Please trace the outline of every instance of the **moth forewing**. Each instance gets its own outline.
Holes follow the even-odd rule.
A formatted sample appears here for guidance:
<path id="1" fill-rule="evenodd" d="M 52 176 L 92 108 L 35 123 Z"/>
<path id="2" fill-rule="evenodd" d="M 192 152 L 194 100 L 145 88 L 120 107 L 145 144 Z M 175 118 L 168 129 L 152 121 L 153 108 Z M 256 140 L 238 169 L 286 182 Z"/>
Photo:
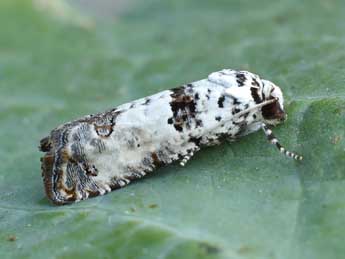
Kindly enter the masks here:
<path id="1" fill-rule="evenodd" d="M 279 87 L 266 80 L 261 80 L 259 76 L 246 71 L 239 71 L 227 69 L 218 72 L 212 73 L 208 78 L 155 94 L 120 106 L 102 113 L 86 116 L 82 118 L 62 125 L 53 130 L 50 135 L 41 141 L 40 150 L 46 153 L 42 160 L 42 172 L 45 188 L 48 198 L 56 204 L 64 204 L 86 199 L 93 196 L 102 195 L 112 190 L 126 186 L 130 181 L 138 179 L 155 170 L 156 168 L 179 160 L 182 167 L 203 146 L 219 144 L 225 139 L 234 140 L 262 128 L 270 141 L 278 147 L 280 151 L 293 158 L 300 159 L 300 157 L 282 147 L 265 124 L 275 125 L 282 122 L 286 117 L 283 108 L 283 96 Z"/>

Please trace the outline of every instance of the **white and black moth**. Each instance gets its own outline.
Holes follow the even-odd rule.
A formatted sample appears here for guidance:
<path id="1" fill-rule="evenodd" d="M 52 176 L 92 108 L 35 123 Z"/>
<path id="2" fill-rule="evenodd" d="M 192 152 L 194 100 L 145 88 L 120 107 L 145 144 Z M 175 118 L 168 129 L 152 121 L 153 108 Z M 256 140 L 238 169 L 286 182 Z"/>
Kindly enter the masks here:
<path id="1" fill-rule="evenodd" d="M 62 125 L 53 130 L 48 137 L 41 139 L 40 150 L 46 153 L 42 160 L 42 173 L 47 196 L 54 204 L 64 204 L 86 199 L 89 197 L 101 195 L 126 185 L 133 180 L 141 178 L 158 167 L 178 160 L 182 166 L 203 146 L 208 146 L 218 144 L 225 140 L 232 141 L 262 128 L 271 143 L 276 145 L 281 152 L 300 161 L 302 157 L 286 150 L 279 143 L 267 125 L 276 125 L 287 119 L 283 106 L 283 96 L 280 88 L 271 82 L 260 78 L 256 75 L 249 72 L 225 69 L 211 74 L 208 78 L 155 94 L 117 107 L 102 113 L 86 116 L 82 118 Z"/>

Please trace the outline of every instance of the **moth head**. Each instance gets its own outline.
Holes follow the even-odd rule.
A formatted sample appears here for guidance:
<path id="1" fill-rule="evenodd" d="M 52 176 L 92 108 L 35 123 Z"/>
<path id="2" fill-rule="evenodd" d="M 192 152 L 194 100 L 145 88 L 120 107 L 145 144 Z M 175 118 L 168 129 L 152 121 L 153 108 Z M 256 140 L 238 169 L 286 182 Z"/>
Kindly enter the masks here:
<path id="1" fill-rule="evenodd" d="M 263 83 L 262 94 L 264 100 L 262 101 L 277 100 L 273 102 L 266 105 L 261 108 L 262 115 L 265 123 L 269 124 L 270 125 L 276 125 L 286 120 L 287 116 L 284 110 L 284 106 L 283 105 L 284 101 L 282 92 L 280 88 L 271 82 L 266 80 L 262 80 Z"/>

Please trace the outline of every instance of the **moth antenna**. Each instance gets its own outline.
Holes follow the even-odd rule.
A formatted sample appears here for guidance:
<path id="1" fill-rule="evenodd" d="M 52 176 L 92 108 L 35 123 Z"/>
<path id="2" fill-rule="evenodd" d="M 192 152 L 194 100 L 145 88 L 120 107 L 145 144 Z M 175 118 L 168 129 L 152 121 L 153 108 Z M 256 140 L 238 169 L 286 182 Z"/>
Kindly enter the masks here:
<path id="1" fill-rule="evenodd" d="M 270 143 L 276 145 L 280 152 L 287 156 L 292 158 L 296 160 L 302 160 L 303 158 L 303 157 L 299 155 L 287 150 L 282 146 L 278 140 L 274 135 L 271 129 L 269 129 L 265 123 L 262 123 L 261 127 L 263 130 L 267 138 Z"/>

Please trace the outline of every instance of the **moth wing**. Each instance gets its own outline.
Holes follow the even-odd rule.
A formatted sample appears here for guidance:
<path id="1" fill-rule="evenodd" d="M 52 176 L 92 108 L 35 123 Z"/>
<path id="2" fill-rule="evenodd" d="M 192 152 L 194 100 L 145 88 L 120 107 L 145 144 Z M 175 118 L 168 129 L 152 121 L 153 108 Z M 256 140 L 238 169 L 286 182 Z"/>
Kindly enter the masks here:
<path id="1" fill-rule="evenodd" d="M 237 81 L 236 80 L 236 75 L 237 71 L 229 69 L 224 69 L 222 70 L 217 72 L 211 73 L 208 77 L 208 79 L 209 81 L 218 85 L 221 85 L 227 88 L 233 87 L 237 87 L 238 85 Z"/>

